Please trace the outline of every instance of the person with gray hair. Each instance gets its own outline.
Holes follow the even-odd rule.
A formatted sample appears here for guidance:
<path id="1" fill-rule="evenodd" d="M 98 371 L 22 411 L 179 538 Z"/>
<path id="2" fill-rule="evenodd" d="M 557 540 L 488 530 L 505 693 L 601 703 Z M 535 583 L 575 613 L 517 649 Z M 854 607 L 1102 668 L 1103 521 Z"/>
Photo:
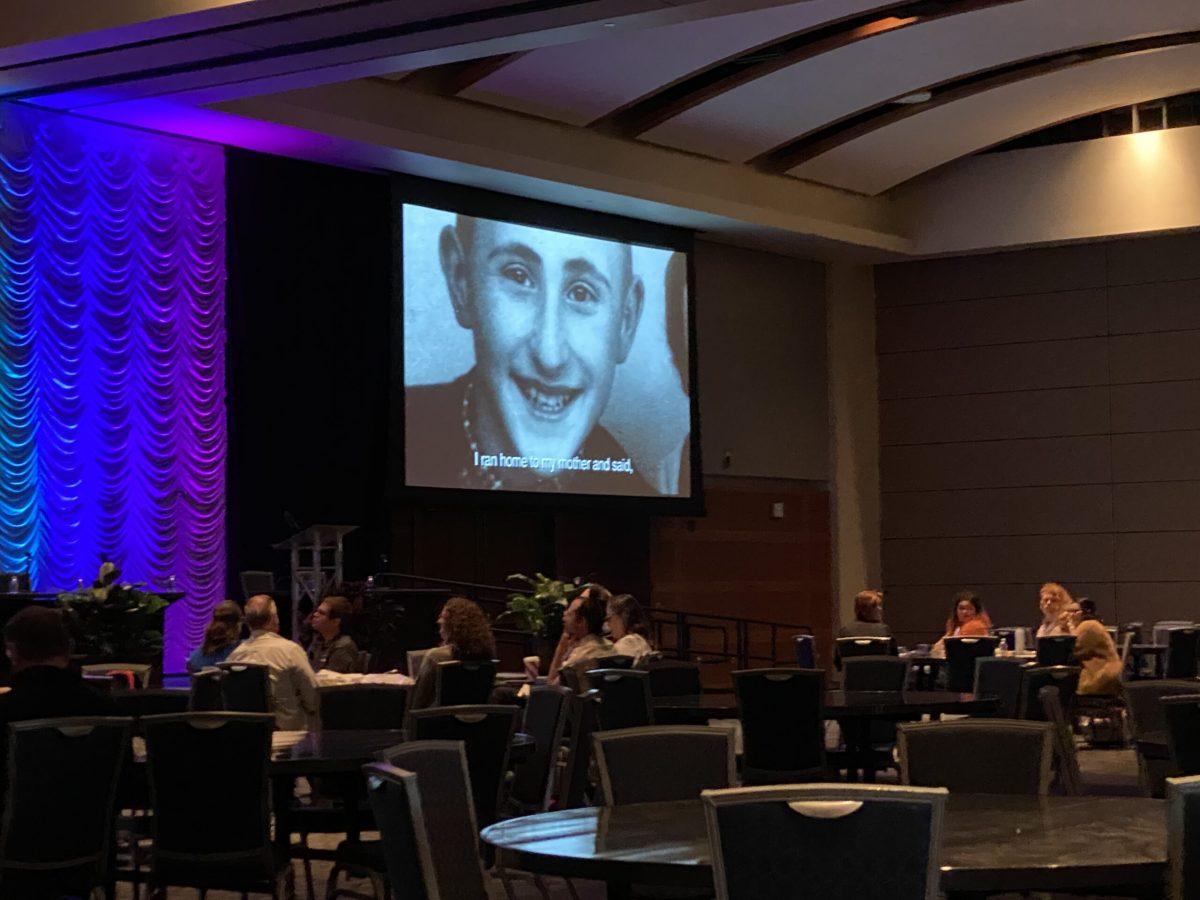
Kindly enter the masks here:
<path id="1" fill-rule="evenodd" d="M 282 730 L 308 730 L 317 720 L 318 705 L 315 677 L 306 653 L 298 644 L 284 638 L 279 633 L 279 618 L 274 600 L 266 595 L 255 595 L 247 601 L 244 610 L 245 621 L 250 630 L 250 637 L 231 652 L 226 662 L 258 664 L 268 666 L 277 729 Z"/>

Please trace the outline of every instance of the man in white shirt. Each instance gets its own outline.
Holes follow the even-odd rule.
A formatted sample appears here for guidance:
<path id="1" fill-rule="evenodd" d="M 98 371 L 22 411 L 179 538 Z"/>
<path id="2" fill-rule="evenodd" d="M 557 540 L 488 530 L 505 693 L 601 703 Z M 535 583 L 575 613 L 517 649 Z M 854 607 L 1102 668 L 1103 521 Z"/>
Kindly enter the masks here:
<path id="1" fill-rule="evenodd" d="M 317 709 L 316 681 L 305 651 L 299 645 L 279 635 L 279 619 L 274 601 L 267 595 L 256 595 L 247 601 L 244 611 L 245 621 L 251 630 L 250 637 L 236 648 L 228 657 L 227 662 L 260 664 L 268 666 L 277 728 L 281 730 L 307 730 L 316 723 Z"/>

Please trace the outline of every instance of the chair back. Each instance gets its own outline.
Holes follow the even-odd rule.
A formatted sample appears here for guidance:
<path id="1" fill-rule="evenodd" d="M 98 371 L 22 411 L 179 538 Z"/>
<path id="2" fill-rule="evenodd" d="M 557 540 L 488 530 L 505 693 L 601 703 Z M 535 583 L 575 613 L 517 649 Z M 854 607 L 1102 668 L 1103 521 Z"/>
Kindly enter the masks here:
<path id="1" fill-rule="evenodd" d="M 599 692 L 599 726 L 602 730 L 641 727 L 653 724 L 652 702 L 648 672 L 641 670 L 593 669 L 586 672 L 590 686 Z"/>
<path id="2" fill-rule="evenodd" d="M 191 675 L 188 710 L 195 712 L 203 712 L 220 711 L 224 709 L 224 700 L 221 690 L 222 671 L 218 669 L 204 669 Z"/>
<path id="3" fill-rule="evenodd" d="M 228 711 L 253 713 L 270 712 L 273 707 L 269 667 L 261 664 L 221 662 L 217 667 L 224 674 L 220 682 L 224 709 Z"/>
<path id="4" fill-rule="evenodd" d="M 1041 721 L 1047 721 L 1046 712 L 1042 709 L 1038 692 L 1047 685 L 1058 687 L 1059 700 L 1064 710 L 1071 710 L 1081 671 L 1078 666 L 1030 666 L 1022 668 L 1022 683 L 1018 716 L 1022 719 Z"/>
<path id="5" fill-rule="evenodd" d="M 152 804 L 153 878 L 156 884 L 201 886 L 231 879 L 239 883 L 273 877 L 268 804 L 268 766 L 274 717 L 263 713 L 214 712 L 148 716 L 142 722 L 147 748 L 147 770 Z"/>
<path id="6" fill-rule="evenodd" d="M 358 654 L 356 666 L 356 671 L 361 674 L 366 674 L 370 672 L 371 658 L 371 653 L 366 650 L 360 650 Z"/>
<path id="7" fill-rule="evenodd" d="M 1168 855 L 1169 867 L 1167 896 L 1174 898 L 1190 898 L 1200 895 L 1200 777 L 1166 778 L 1166 796 L 1168 808 Z"/>
<path id="8" fill-rule="evenodd" d="M 887 656 L 862 656 L 846 658 L 843 663 L 843 689 L 849 691 L 881 691 L 898 692 L 904 689 L 908 673 L 908 662 L 897 657 Z"/>
<path id="9" fill-rule="evenodd" d="M 575 694 L 582 694 L 586 690 L 584 680 L 578 668 L 572 666 L 560 669 L 560 682 Z"/>
<path id="10" fill-rule="evenodd" d="M 994 719 L 919 723 L 901 723 L 898 727 L 898 744 L 902 784 L 947 787 L 951 792 L 1005 794 L 1046 795 L 1049 789 L 1054 751 L 1054 729 L 1050 723 Z"/>
<path id="11" fill-rule="evenodd" d="M 1168 741 L 1173 767 L 1173 773 L 1182 776 L 1200 775 L 1200 683 L 1195 683 L 1196 694 L 1168 696 L 1161 699 L 1167 727 Z"/>
<path id="12" fill-rule="evenodd" d="M 604 807 L 638 803 L 698 799 L 702 791 L 732 787 L 736 784 L 736 767 L 733 734 L 727 729 L 698 726 L 651 726 L 599 732 L 592 736 Z"/>
<path id="13" fill-rule="evenodd" d="M 1136 634 L 1132 631 L 1125 631 L 1120 633 L 1120 639 L 1117 643 L 1119 656 L 1122 666 L 1122 673 L 1124 673 L 1128 664 L 1130 658 L 1131 648 Z"/>
<path id="14" fill-rule="evenodd" d="M 153 666 L 143 663 L 132 663 L 113 662 L 109 663 L 85 664 L 80 666 L 81 675 L 104 675 L 117 677 L 124 686 L 130 689 L 142 689 L 148 686 Z"/>
<path id="15" fill-rule="evenodd" d="M 939 896 L 941 832 L 947 793 L 944 789 L 835 785 L 792 785 L 780 787 L 706 791 L 703 795 L 717 900 L 776 897 L 852 897 L 858 900 L 932 900 Z M 870 852 L 850 855 L 847 848 L 870 848 Z"/>
<path id="16" fill-rule="evenodd" d="M 93 886 L 102 884 L 108 875 L 118 781 L 129 743 L 132 721 L 127 718 L 78 718 L 28 720 L 9 725 L 7 800 L 0 829 L 0 897 L 35 897 L 74 894 L 87 895 Z"/>
<path id="17" fill-rule="evenodd" d="M 1166 677 L 1174 679 L 1196 678 L 1197 674 L 1197 652 L 1200 639 L 1200 628 L 1190 626 L 1171 629 L 1167 634 L 1168 648 L 1166 670 Z"/>
<path id="18" fill-rule="evenodd" d="M 494 660 L 449 660 L 438 663 L 436 673 L 435 706 L 486 705 L 490 699 L 496 677 L 497 665 Z"/>
<path id="19" fill-rule="evenodd" d="M 702 690 L 700 668 L 697 663 L 684 660 L 660 659 L 644 661 L 640 667 L 649 673 L 649 688 L 652 697 L 664 697 L 695 696 L 701 694 Z"/>
<path id="20" fill-rule="evenodd" d="M 1140 680 L 1126 682 L 1121 686 L 1129 716 L 1133 741 L 1143 739 L 1156 732 L 1166 732 L 1168 728 L 1163 699 L 1171 696 L 1199 694 L 1197 681 L 1169 680 Z"/>
<path id="21" fill-rule="evenodd" d="M 782 669 L 736 670 L 732 676 L 743 732 L 743 762 L 746 781 L 761 783 L 811 780 L 824 774 L 825 760 L 823 711 L 824 691 L 824 673 L 820 670 Z"/>
<path id="22" fill-rule="evenodd" d="M 1018 718 L 1022 679 L 1022 664 L 1020 660 L 1009 657 L 980 657 L 975 659 L 975 677 L 972 690 L 977 697 L 991 696 L 997 698 L 998 702 L 997 716 L 1001 718 Z"/>
<path id="23" fill-rule="evenodd" d="M 149 689 L 135 691 L 115 692 L 112 698 L 120 714 L 133 719 L 133 732 L 140 735 L 140 720 L 146 716 L 187 712 L 191 695 L 187 691 L 164 689 Z"/>
<path id="24" fill-rule="evenodd" d="M 809 634 L 800 634 L 793 637 L 796 662 L 798 668 L 813 669 L 817 668 L 815 637 Z"/>
<path id="25" fill-rule="evenodd" d="M 1181 620 L 1162 620 L 1154 623 L 1152 627 L 1152 640 L 1155 645 L 1160 646 L 1168 646 L 1169 636 L 1169 632 L 1174 629 L 1184 627 L 1190 627 L 1194 625 L 1193 621 Z"/>
<path id="26" fill-rule="evenodd" d="M 433 869 L 441 895 L 456 900 L 486 900 L 487 894 L 478 849 L 479 836 L 464 743 L 455 741 L 411 741 L 382 752 L 380 756 L 383 762 L 416 775 L 420 791 L 420 807 L 430 841 Z"/>
<path id="27" fill-rule="evenodd" d="M 894 637 L 874 636 L 836 638 L 835 642 L 837 659 L 844 660 L 851 657 L 864 656 L 897 655 L 898 649 Z"/>
<path id="28" fill-rule="evenodd" d="M 622 654 L 614 654 L 612 655 L 595 658 L 591 663 L 591 668 L 601 669 L 605 668 L 620 669 L 632 669 L 634 666 L 634 657 Z"/>
<path id="29" fill-rule="evenodd" d="M 353 684 L 317 688 L 321 727 L 326 730 L 403 729 L 410 688 L 392 684 Z"/>
<path id="30" fill-rule="evenodd" d="M 560 791 L 560 808 L 578 808 L 588 804 L 590 763 L 592 756 L 592 735 L 599 729 L 599 693 L 593 689 L 583 694 L 572 693 L 570 704 L 570 726 L 563 786 Z"/>
<path id="31" fill-rule="evenodd" d="M 533 753 L 517 767 L 510 788 L 510 798 L 530 812 L 544 812 L 548 810 L 553 792 L 559 754 L 569 717 L 570 690 L 563 686 L 539 685 L 532 688 L 526 703 L 522 731 L 534 738 L 535 746 Z"/>
<path id="32" fill-rule="evenodd" d="M 976 659 L 994 656 L 1001 639 L 993 636 L 951 636 L 944 639 L 947 664 L 947 690 L 962 693 L 972 692 L 974 685 Z"/>
<path id="33" fill-rule="evenodd" d="M 420 672 L 423 664 L 424 658 L 431 648 L 423 648 L 425 649 L 410 650 L 406 651 L 406 662 L 407 674 L 411 677 L 415 679 Z"/>
<path id="34" fill-rule="evenodd" d="M 380 842 L 392 895 L 410 900 L 442 900 L 433 865 L 431 841 L 425 825 L 417 775 L 386 764 L 374 763 L 363 766 L 368 796 L 380 834 Z"/>
<path id="35" fill-rule="evenodd" d="M 1054 729 L 1056 771 L 1062 792 L 1069 796 L 1077 796 L 1083 793 L 1082 777 L 1080 772 L 1074 734 L 1060 701 L 1058 687 L 1048 685 L 1039 689 L 1039 700 L 1049 722 Z"/>
<path id="36" fill-rule="evenodd" d="M 410 711 L 413 739 L 421 740 L 460 741 L 464 743 L 478 824 L 483 828 L 497 820 L 504 776 L 507 771 L 511 741 L 515 732 L 519 708 L 514 706 L 480 705 L 463 705 Z"/>
<path id="37" fill-rule="evenodd" d="M 1056 636 L 1045 636 L 1037 638 L 1036 653 L 1036 661 L 1039 666 L 1055 666 L 1068 665 L 1072 662 L 1074 653 L 1075 639 L 1074 635 L 1060 635 Z"/>

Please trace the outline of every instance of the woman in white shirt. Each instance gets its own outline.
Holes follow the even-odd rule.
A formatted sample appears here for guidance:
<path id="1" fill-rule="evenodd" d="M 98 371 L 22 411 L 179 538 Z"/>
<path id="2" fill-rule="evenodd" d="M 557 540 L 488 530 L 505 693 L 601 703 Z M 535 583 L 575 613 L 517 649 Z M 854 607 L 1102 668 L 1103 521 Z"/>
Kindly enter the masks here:
<path id="1" fill-rule="evenodd" d="M 1065 636 L 1072 633 L 1067 614 L 1074 603 L 1073 598 L 1062 585 L 1054 582 L 1048 582 L 1042 585 L 1039 594 L 1039 605 L 1043 618 L 1036 632 L 1036 637 Z"/>
<path id="2" fill-rule="evenodd" d="M 635 666 L 643 659 L 655 651 L 649 641 L 650 625 L 649 621 L 636 599 L 627 593 L 612 598 L 608 605 L 606 627 L 613 642 L 613 654 L 631 657 Z"/>

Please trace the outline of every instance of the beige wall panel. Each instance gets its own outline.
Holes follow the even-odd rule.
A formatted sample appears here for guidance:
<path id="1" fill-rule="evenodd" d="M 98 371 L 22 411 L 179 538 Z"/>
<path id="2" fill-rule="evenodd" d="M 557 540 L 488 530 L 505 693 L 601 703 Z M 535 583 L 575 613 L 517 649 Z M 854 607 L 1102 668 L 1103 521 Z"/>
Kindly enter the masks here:
<path id="1" fill-rule="evenodd" d="M 1097 533 L 1112 530 L 1112 489 L 1106 484 L 1079 486 L 899 493 L 888 495 L 883 521 L 883 537 L 888 538 L 924 537 L 955 537 L 995 535 Z"/>
<path id="2" fill-rule="evenodd" d="M 1110 479 L 1109 437 L 1103 436 L 1021 440 L 942 445 L 884 447 L 881 451 L 881 485 L 884 492 L 898 491 L 1107 483 Z"/>
<path id="3" fill-rule="evenodd" d="M 1170 431 L 1200 429 L 1200 381 L 1182 381 L 1124 385 L 1116 385 L 1111 388 L 1112 429 L 1115 433 L 1130 432 Z"/>
<path id="4" fill-rule="evenodd" d="M 944 300 L 956 300 L 1035 293 L 1043 293 L 1104 286 L 1104 248 L 1097 245 L 1076 245 L 1013 253 L 1004 253 L 880 266 L 877 275 L 877 301 L 880 306 L 895 306 Z"/>
<path id="5" fill-rule="evenodd" d="M 880 398 L 886 399 L 1100 385 L 1108 384 L 1108 350 L 1106 337 L 971 348 L 882 354 L 878 357 Z"/>
<path id="6" fill-rule="evenodd" d="M 877 349 L 881 352 L 890 352 L 989 345 L 1018 342 L 1087 337 L 1105 334 L 1106 329 L 1106 297 L 1103 289 L 1087 290 L 880 309 L 878 316 Z"/>
<path id="7" fill-rule="evenodd" d="M 1184 431 L 1141 434 L 1116 434 L 1112 436 L 1112 458 L 1113 480 L 1117 482 L 1136 482 L 1182 480 L 1200 480 L 1200 431 Z"/>
<path id="8" fill-rule="evenodd" d="M 1109 431 L 1109 407 L 1107 386 L 1047 391 L 1033 391 L 906 400 L 891 400 L 880 403 L 881 444 L 911 444 L 1099 434 Z"/>

